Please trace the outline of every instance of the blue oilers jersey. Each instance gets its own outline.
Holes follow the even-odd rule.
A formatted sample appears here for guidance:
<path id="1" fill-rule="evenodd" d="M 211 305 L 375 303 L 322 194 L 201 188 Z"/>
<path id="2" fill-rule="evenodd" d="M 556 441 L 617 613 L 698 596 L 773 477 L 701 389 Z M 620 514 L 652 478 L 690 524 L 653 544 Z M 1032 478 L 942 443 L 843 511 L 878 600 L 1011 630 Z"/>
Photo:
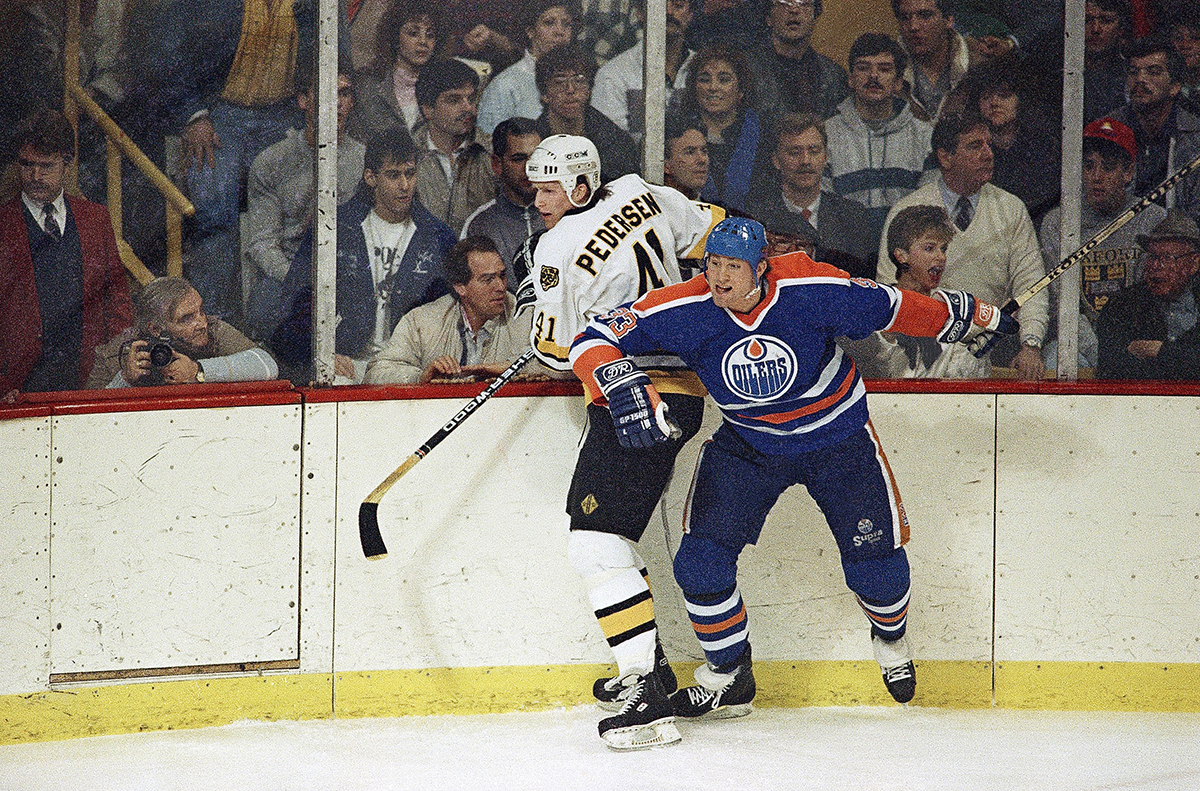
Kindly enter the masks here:
<path id="1" fill-rule="evenodd" d="M 666 351 L 677 355 L 699 376 L 730 425 L 754 448 L 768 455 L 790 455 L 825 447 L 847 438 L 866 424 L 868 417 L 864 387 L 853 362 L 833 340 L 838 336 L 862 339 L 875 331 L 893 329 L 905 301 L 925 301 L 908 314 L 905 331 L 934 335 L 949 314 L 940 301 L 850 275 L 797 253 L 770 260 L 765 298 L 751 313 L 741 314 L 715 306 L 703 274 L 679 285 L 650 292 L 639 300 L 592 320 L 572 345 L 571 358 L 582 379 L 588 384 L 589 356 L 598 364 L 618 352 L 628 357 Z"/>

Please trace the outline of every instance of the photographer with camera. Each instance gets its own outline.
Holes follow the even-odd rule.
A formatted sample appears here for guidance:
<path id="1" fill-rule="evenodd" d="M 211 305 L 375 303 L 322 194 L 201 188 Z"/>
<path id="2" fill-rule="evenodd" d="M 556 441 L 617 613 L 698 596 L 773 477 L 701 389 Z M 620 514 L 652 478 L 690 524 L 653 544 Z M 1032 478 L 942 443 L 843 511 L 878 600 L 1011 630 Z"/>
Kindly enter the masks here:
<path id="1" fill-rule="evenodd" d="M 255 381 L 275 379 L 279 369 L 272 356 L 228 323 L 205 314 L 201 296 L 185 279 L 173 277 L 160 277 L 146 284 L 133 300 L 134 327 L 96 349 L 96 362 L 85 387 L 92 389 L 211 382 Z"/>

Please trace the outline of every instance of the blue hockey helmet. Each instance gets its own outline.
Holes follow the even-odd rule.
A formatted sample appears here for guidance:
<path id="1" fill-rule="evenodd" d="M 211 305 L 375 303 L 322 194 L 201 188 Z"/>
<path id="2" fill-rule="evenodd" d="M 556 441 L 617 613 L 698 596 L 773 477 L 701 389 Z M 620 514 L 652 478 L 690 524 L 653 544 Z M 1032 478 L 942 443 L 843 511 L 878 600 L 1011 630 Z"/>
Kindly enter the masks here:
<path id="1" fill-rule="evenodd" d="M 754 266 L 761 260 L 767 243 L 765 227 L 756 220 L 742 217 L 728 217 L 721 221 L 710 231 L 705 244 L 705 258 L 710 255 L 720 255 L 744 260 Z"/>

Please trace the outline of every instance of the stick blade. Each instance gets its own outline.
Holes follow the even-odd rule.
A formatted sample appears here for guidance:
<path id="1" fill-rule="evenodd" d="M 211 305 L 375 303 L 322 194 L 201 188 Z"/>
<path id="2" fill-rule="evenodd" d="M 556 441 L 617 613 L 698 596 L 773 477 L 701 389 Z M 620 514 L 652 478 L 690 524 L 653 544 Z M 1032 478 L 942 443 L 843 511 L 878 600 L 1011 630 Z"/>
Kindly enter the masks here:
<path id="1" fill-rule="evenodd" d="M 360 506 L 359 521 L 360 540 L 365 557 L 370 560 L 377 560 L 387 556 L 387 550 L 379 529 L 377 516 L 378 504 L 371 502 L 364 502 Z"/>

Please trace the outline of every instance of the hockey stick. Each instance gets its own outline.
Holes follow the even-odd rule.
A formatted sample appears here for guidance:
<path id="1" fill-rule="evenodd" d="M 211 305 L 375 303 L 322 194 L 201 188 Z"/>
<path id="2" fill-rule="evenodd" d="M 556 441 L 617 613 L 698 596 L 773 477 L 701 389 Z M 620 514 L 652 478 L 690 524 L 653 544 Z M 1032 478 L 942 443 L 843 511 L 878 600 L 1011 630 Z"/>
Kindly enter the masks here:
<path id="1" fill-rule="evenodd" d="M 533 358 L 534 352 L 530 349 L 519 357 L 489 385 L 468 403 L 373 490 L 360 505 L 359 518 L 360 539 L 364 555 L 370 560 L 385 558 L 387 550 L 380 532 L 377 516 L 378 503 L 392 486 L 470 416 L 482 404 L 487 400 Z"/>
<path id="2" fill-rule="evenodd" d="M 1159 184 L 1156 188 L 1095 234 L 1091 239 L 1060 263 L 1044 277 L 1001 307 L 1002 312 L 1010 315 L 1014 313 L 1031 298 L 1045 288 L 1083 258 L 1107 238 L 1152 204 L 1162 197 L 1180 181 L 1200 165 L 1200 156 L 1197 157 Z M 1000 337 L 993 332 L 982 347 L 973 354 L 980 359 L 987 354 Z"/>

